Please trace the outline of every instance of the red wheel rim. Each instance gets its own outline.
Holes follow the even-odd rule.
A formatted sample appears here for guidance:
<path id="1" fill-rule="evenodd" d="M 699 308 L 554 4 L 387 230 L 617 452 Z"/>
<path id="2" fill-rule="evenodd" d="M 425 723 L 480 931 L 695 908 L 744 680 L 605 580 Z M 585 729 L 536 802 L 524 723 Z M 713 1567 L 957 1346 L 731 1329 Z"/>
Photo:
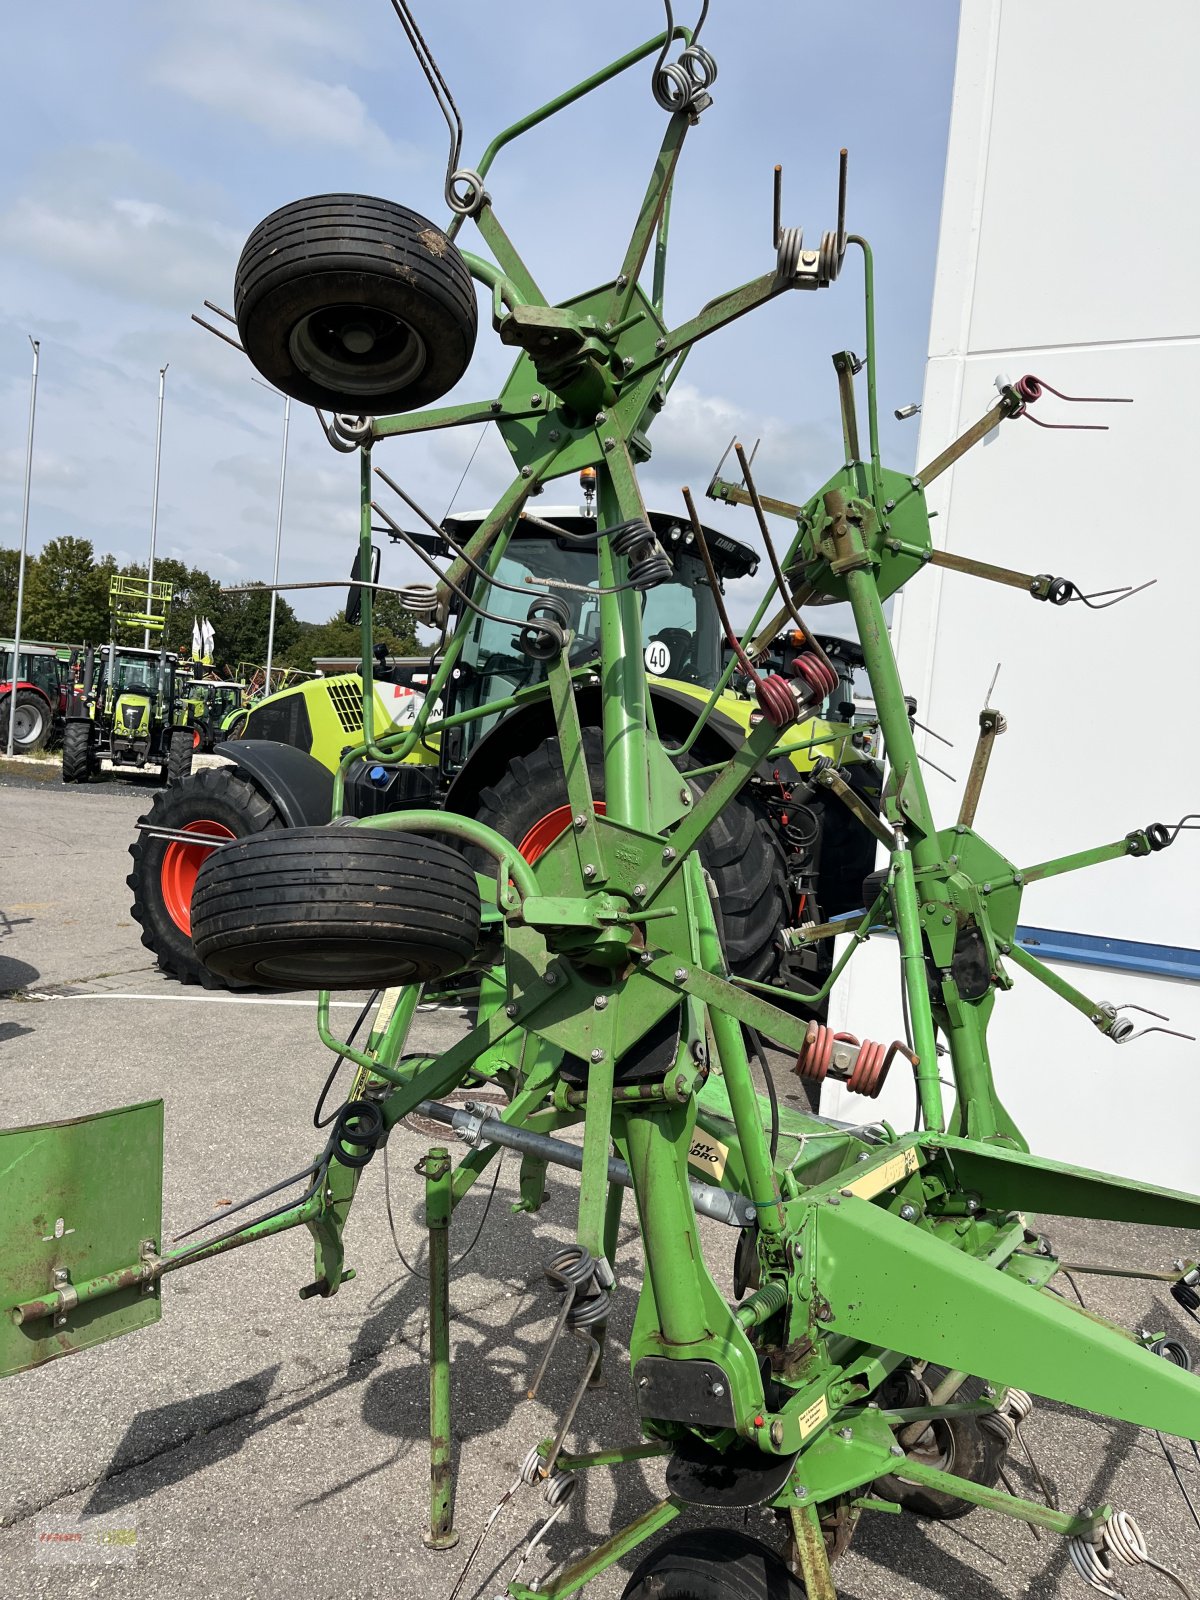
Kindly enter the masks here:
<path id="1" fill-rule="evenodd" d="M 518 845 L 519 852 L 529 864 L 535 863 L 568 828 L 572 821 L 572 811 L 570 805 L 563 805 L 546 814 L 530 828 Z M 594 807 L 596 815 L 604 815 L 606 807 L 604 801 L 597 801 Z"/>
<path id="2" fill-rule="evenodd" d="M 212 852 L 213 846 L 204 844 L 186 844 L 179 840 L 172 840 L 167 844 L 162 861 L 160 879 L 163 901 L 168 914 L 179 930 L 191 938 L 190 906 L 197 875 L 202 864 Z M 232 840 L 238 837 L 224 825 L 206 820 L 197 820 L 183 826 L 179 831 Z"/>
<path id="3" fill-rule="evenodd" d="M 193 732 L 193 750 L 199 749 L 201 742 L 201 735 L 199 730 L 195 729 Z"/>

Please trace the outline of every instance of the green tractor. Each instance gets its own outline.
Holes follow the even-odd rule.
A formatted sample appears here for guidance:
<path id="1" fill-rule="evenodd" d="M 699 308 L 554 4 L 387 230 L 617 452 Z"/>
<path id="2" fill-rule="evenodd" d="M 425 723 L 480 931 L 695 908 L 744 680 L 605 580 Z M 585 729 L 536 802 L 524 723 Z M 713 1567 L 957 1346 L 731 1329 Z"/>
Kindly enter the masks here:
<path id="1" fill-rule="evenodd" d="M 186 680 L 176 652 L 168 651 L 162 641 L 173 595 L 172 583 L 115 573 L 110 581 L 110 643 L 97 650 L 88 645 L 68 709 L 63 741 L 63 783 L 81 783 L 101 774 L 104 758 L 116 765 L 156 769 L 162 782 L 179 783 L 190 774 L 193 739 L 183 701 Z M 143 647 L 120 642 L 122 630 L 143 632 Z M 148 644 L 152 635 L 160 641 L 155 649 Z"/>
<path id="2" fill-rule="evenodd" d="M 220 739 L 239 721 L 245 705 L 246 687 L 241 681 L 210 678 L 193 679 L 186 687 L 182 703 L 187 722 L 192 732 L 193 750 L 197 753 L 210 753 Z"/>
<path id="3" fill-rule="evenodd" d="M 597 665 L 578 693 L 589 772 L 603 811 L 599 586 L 595 518 L 573 507 L 521 517 L 484 578 L 466 591 L 477 610 L 441 694 L 440 723 L 400 764 L 355 763 L 346 781 L 345 812 L 358 817 L 437 805 L 480 820 L 510 839 L 531 864 L 572 824 L 562 757 L 543 698 L 530 698 L 545 681 L 546 667 L 522 648 L 524 618 L 510 592 L 536 573 L 563 583 L 560 624 L 573 632 L 572 666 Z M 336 772 L 344 751 L 363 740 L 362 680 L 348 673 L 301 683 L 261 700 L 238 723 L 237 737 L 215 746 L 229 764 L 205 769 L 156 796 L 131 845 L 132 913 L 162 969 L 180 979 L 213 987 L 229 985 L 199 959 L 191 943 L 190 897 L 202 863 L 221 842 L 274 828 L 329 822 Z M 796 953 L 780 949 L 779 930 L 797 917 L 809 922 L 860 906 L 862 880 L 873 868 L 873 841 L 841 804 L 809 781 L 822 756 L 842 761 L 866 806 L 877 807 L 881 774 L 845 710 L 848 676 L 826 701 L 838 704 L 837 719 L 806 724 L 785 755 L 763 765 L 705 844 L 705 864 L 719 896 L 731 963 L 751 980 L 782 979 L 801 993 L 819 977 L 828 947 Z M 748 686 L 741 686 L 691 530 L 680 518 L 652 512 L 649 519 L 672 566 L 671 577 L 644 594 L 643 623 L 651 708 L 660 734 L 685 760 L 691 789 L 701 793 L 744 741 L 759 712 Z M 376 727 L 402 727 L 414 717 L 422 699 L 405 674 L 380 661 L 373 686 Z M 706 535 L 721 587 L 754 574 L 759 560 L 752 548 L 711 528 Z M 457 546 L 477 530 L 480 517 L 447 518 L 447 539 Z M 429 533 L 410 535 L 432 556 L 451 554 L 450 542 Z M 717 689 L 713 710 L 693 741 L 697 719 Z M 477 719 L 475 709 L 499 701 L 508 709 Z"/>

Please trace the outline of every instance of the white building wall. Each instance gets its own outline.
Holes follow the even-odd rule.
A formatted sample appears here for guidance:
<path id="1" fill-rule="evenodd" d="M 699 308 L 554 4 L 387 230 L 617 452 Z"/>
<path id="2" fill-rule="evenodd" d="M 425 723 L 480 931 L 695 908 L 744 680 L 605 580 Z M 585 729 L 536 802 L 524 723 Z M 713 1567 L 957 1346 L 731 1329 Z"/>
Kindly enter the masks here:
<path id="1" fill-rule="evenodd" d="M 1107 612 L 1039 604 L 1017 592 L 930 568 L 902 593 L 894 633 L 903 677 L 924 721 L 956 743 L 953 752 L 926 738 L 923 751 L 958 777 L 957 787 L 926 771 L 936 815 L 953 822 L 972 754 L 978 714 L 997 662 L 1004 664 L 993 700 L 1010 724 L 994 751 L 976 827 L 1018 866 L 1121 837 L 1131 828 L 1200 809 L 1200 746 L 1196 726 L 1200 665 L 1200 512 L 1191 483 L 1200 455 L 1200 103 L 1193 82 L 1200 51 L 1200 6 L 1130 6 L 1120 0 L 966 0 L 962 15 L 918 460 L 928 461 L 995 402 L 994 377 L 1035 373 L 1069 394 L 1132 396 L 1132 406 L 1068 406 L 1047 394 L 1036 410 L 1044 421 L 1108 422 L 1110 432 L 1047 432 L 1023 420 L 1010 422 L 930 487 L 935 545 L 1021 570 L 1067 576 L 1087 590 L 1158 578 L 1156 587 Z M 999 1091 L 1036 1151 L 1164 1184 L 1200 1190 L 1200 1047 L 1160 1035 L 1115 1048 L 1084 1019 L 1018 970 L 1014 992 L 999 998 L 990 1035 Z M 1125 860 L 1028 888 L 1020 920 L 1033 926 L 1200 948 L 1200 834 L 1184 834 L 1170 851 L 1143 861 Z M 887 1039 L 900 1035 L 895 945 L 879 939 L 852 963 L 835 1020 L 857 1033 Z M 1088 995 L 1168 1012 L 1176 1026 L 1200 1034 L 1200 986 L 1069 964 L 1058 970 Z M 889 1087 L 880 1106 L 902 1126 L 912 1127 L 912 1087 Z M 827 1109 L 861 1117 L 864 1103 L 837 1091 Z"/>

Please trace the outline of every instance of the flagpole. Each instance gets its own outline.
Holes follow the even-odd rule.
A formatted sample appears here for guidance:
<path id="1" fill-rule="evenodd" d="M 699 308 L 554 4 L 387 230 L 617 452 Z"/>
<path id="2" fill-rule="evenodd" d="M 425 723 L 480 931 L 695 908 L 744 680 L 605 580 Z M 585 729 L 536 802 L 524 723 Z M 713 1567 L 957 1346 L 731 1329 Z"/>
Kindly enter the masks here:
<path id="1" fill-rule="evenodd" d="M 9 701 L 9 713 L 7 739 L 7 756 L 13 756 L 16 719 L 15 714 L 15 685 L 20 675 L 20 656 L 24 584 L 27 553 L 28 524 L 30 504 L 31 474 L 40 342 L 27 335 L 33 351 L 32 372 L 19 563 L 13 646 L 12 674 Z"/>
<path id="2" fill-rule="evenodd" d="M 270 694 L 276 615 L 277 589 L 279 574 L 281 540 L 283 520 L 289 424 L 290 416 L 290 398 L 285 398 L 283 420 L 282 443 L 273 571 L 266 659 L 266 694 Z"/>
<path id="3" fill-rule="evenodd" d="M 161 450 L 165 386 L 165 374 L 168 369 L 169 363 L 160 368 L 157 423 L 152 499 L 151 533 L 147 582 L 147 615 L 153 614 L 152 603 L 152 590 L 155 556 L 159 493 Z M 150 648 L 150 630 L 148 625 L 144 632 L 144 648 Z M 165 646 L 165 628 L 162 642 Z"/>

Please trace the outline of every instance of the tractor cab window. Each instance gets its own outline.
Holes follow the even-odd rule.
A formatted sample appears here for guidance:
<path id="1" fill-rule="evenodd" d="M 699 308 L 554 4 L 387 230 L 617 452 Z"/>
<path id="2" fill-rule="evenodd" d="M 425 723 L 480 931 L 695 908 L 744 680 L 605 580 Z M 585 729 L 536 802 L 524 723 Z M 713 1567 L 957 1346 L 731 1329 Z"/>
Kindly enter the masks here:
<path id="1" fill-rule="evenodd" d="M 154 694 L 157 686 L 157 661 L 138 658 L 120 657 L 116 664 L 114 686 L 118 694 L 131 693 Z"/>
<path id="2" fill-rule="evenodd" d="M 51 697 L 58 693 L 60 664 L 53 655 L 22 651 L 17 678 L 35 684 Z M 0 651 L 0 681 L 9 681 L 12 676 L 13 654 L 11 650 Z"/>
<path id="3" fill-rule="evenodd" d="M 463 653 L 460 685 L 455 709 L 464 710 L 511 696 L 516 690 L 545 679 L 545 666 L 521 654 L 515 641 L 533 600 L 546 592 L 537 579 L 562 579 L 578 587 L 550 590 L 570 608 L 569 630 L 575 635 L 570 660 L 576 666 L 599 656 L 601 627 L 597 557 L 594 548 L 545 537 L 521 537 L 511 541 L 495 572 L 496 578 L 520 592 L 491 586 L 482 602 L 495 618 L 475 618 Z M 671 551 L 675 577 L 641 596 L 646 667 L 653 676 L 711 687 L 721 671 L 719 625 L 700 560 L 677 547 Z M 468 725 L 464 734 L 473 746 L 499 719 L 500 714 Z M 483 597 L 481 584 L 474 591 Z"/>

